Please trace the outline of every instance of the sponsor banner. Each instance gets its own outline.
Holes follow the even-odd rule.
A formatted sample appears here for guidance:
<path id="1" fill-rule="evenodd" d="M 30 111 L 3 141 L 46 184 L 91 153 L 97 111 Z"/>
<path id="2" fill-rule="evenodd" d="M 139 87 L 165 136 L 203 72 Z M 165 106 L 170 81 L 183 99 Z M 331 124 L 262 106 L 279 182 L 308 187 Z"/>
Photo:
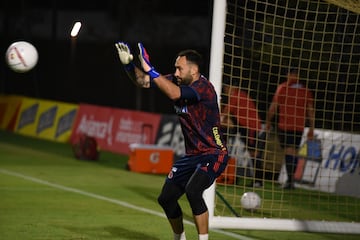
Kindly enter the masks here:
<path id="1" fill-rule="evenodd" d="M 239 132 L 235 134 L 237 135 L 228 136 L 227 143 L 227 144 L 229 155 L 235 161 L 236 169 L 237 174 L 241 176 L 252 176 L 253 174 L 253 165 L 251 159 L 251 157 L 244 143 L 241 139 L 241 135 Z"/>
<path id="2" fill-rule="evenodd" d="M 315 129 L 316 140 L 312 141 L 307 141 L 307 136 L 308 128 L 306 128 L 303 135 L 301 146 L 299 150 L 299 159 L 297 169 L 295 175 L 296 187 L 315 190 L 343 195 L 360 197 L 360 189 L 358 185 L 360 181 L 360 134 L 354 134 L 328 130 Z M 228 138 L 229 155 L 236 159 L 237 171 L 237 175 L 248 176 L 253 176 L 253 167 L 250 156 L 244 144 L 241 140 L 241 135 L 239 134 Z M 278 180 L 282 184 L 286 182 L 287 178 L 286 169 L 284 163 L 281 168 Z"/>
<path id="3" fill-rule="evenodd" d="M 320 146 L 315 146 L 316 149 L 320 148 L 321 153 L 318 154 L 310 153 L 308 142 L 306 142 L 307 131 L 308 129 L 304 133 L 302 147 L 300 150 L 300 167 L 302 169 L 300 173 L 297 171 L 297 178 L 298 183 L 297 186 L 309 189 L 314 189 L 326 192 L 337 193 L 342 195 L 355 196 L 360 197 L 360 189 L 358 185 L 360 181 L 360 135 L 342 132 L 327 130 L 315 130 L 315 135 Z M 285 166 L 283 166 L 279 178 L 279 182 L 284 183 L 287 177 L 286 174 Z"/>
<path id="4" fill-rule="evenodd" d="M 11 130 L 11 132 L 14 128 L 15 123 L 18 112 L 21 105 L 22 99 L 22 97 L 18 96 L 5 96 L 1 95 L 0 98 L 0 129 Z"/>
<path id="5" fill-rule="evenodd" d="M 162 115 L 160 124 L 159 129 L 156 136 L 156 142 L 154 142 L 158 145 L 164 145 L 169 146 L 173 149 L 174 153 L 175 160 L 178 160 L 177 159 L 185 154 L 185 148 L 184 139 L 179 121 L 178 120 L 178 116 L 176 115 Z"/>
<path id="6" fill-rule="evenodd" d="M 75 142 L 79 135 L 84 134 L 96 138 L 100 149 L 123 154 L 130 154 L 129 144 L 135 143 L 154 144 L 159 127 L 161 115 L 157 114 L 134 111 L 84 104 L 80 104 L 77 116 L 73 128 L 71 138 L 71 142 Z"/>
<path id="7" fill-rule="evenodd" d="M 69 140 L 73 123 L 77 112 L 77 105 L 51 101 L 28 98 L 23 98 L 23 100 L 18 114 L 14 132 L 21 134 L 54 141 L 65 142 Z"/>

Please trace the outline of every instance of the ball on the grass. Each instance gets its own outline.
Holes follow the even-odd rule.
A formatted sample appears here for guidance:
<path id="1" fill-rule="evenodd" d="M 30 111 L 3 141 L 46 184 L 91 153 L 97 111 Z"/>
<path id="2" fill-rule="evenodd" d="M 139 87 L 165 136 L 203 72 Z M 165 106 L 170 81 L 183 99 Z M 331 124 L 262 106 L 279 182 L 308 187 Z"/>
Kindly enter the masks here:
<path id="1" fill-rule="evenodd" d="M 253 192 L 246 192 L 242 195 L 241 200 L 241 205 L 244 209 L 249 210 L 255 210 L 259 208 L 260 208 L 261 204 L 261 199 L 259 195 L 257 193 Z"/>
<path id="2" fill-rule="evenodd" d="M 8 48 L 5 55 L 7 66 L 8 64 L 9 68 L 16 72 L 21 73 L 27 72 L 29 71 L 35 67 L 38 61 L 38 52 L 34 45 L 28 42 L 24 41 L 19 41 L 11 44 Z"/>

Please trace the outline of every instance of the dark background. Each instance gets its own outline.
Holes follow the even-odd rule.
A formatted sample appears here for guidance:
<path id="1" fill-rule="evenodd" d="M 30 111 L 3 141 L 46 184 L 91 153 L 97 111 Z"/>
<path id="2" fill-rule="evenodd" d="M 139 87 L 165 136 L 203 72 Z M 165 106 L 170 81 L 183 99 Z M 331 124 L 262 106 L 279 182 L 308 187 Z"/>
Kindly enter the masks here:
<path id="1" fill-rule="evenodd" d="M 135 56 L 137 51 L 136 44 L 141 41 L 150 53 L 152 63 L 159 72 L 165 74 L 174 72 L 174 58 L 180 50 L 192 48 L 203 54 L 206 64 L 203 74 L 208 77 L 211 40 L 213 0 L 183 0 L 179 1 L 151 0 L 91 0 L 85 1 L 35 0 L 21 1 L 1 0 L 0 5 L 0 53 L 4 54 L 9 45 L 15 41 L 24 40 L 35 45 L 39 53 L 39 61 L 36 67 L 28 73 L 21 74 L 12 72 L 5 64 L 4 56 L 0 58 L 0 94 L 15 94 L 38 98 L 74 103 L 83 103 L 160 113 L 173 113 L 172 104 L 161 92 L 151 89 L 139 89 L 128 79 L 119 61 L 114 43 L 118 41 L 125 41 L 129 43 Z M 305 80 L 314 93 L 316 101 L 316 127 L 321 128 L 355 132 L 360 131 L 360 105 L 358 63 L 360 56 L 359 38 L 354 37 L 360 30 L 358 26 L 359 16 L 355 13 L 320 1 L 316 5 L 304 0 L 288 1 L 267 0 L 261 1 L 250 0 L 246 1 L 227 0 L 229 13 L 233 8 L 235 24 L 227 24 L 224 40 L 225 48 L 224 71 L 228 66 L 230 74 L 223 76 L 225 84 L 228 78 L 232 79 L 232 84 L 249 90 L 252 97 L 256 100 L 262 119 L 265 119 L 266 112 L 278 84 L 284 80 L 290 64 L 290 60 L 296 59 L 300 68 L 300 78 Z M 263 26 L 273 24 L 273 15 L 282 20 L 284 8 L 288 10 L 288 23 L 278 22 L 274 25 L 279 32 L 284 30 L 278 26 L 294 25 L 293 21 L 305 22 L 312 21 L 318 11 L 318 17 L 324 16 L 327 11 L 326 20 L 317 22 L 316 37 L 312 29 L 306 33 L 308 46 L 304 45 L 303 36 L 305 30 L 300 23 L 299 29 L 294 28 L 294 33 L 288 30 L 275 36 Z M 76 21 L 82 21 L 82 27 L 77 38 L 70 38 L 71 28 Z M 314 53 L 320 55 L 318 46 L 322 39 L 333 35 L 337 36 L 321 45 L 323 57 L 309 58 Z M 292 42 L 300 43 L 293 52 Z M 227 13 L 227 21 L 231 21 L 231 15 Z M 251 16 L 251 12 L 256 12 L 256 18 Z M 282 45 L 277 37 L 283 37 Z M 337 74 L 329 74 L 329 70 Z M 240 65 L 239 58 L 244 62 Z M 284 56 L 279 58 L 280 53 Z"/>
<path id="2" fill-rule="evenodd" d="M 30 42 L 37 48 L 39 55 L 39 61 L 36 67 L 29 72 L 20 74 L 13 72 L 6 66 L 4 57 L 1 57 L 0 80 L 0 94 L 14 94 L 45 99 L 74 103 L 86 103 L 98 105 L 163 113 L 173 113 L 171 103 L 159 92 L 147 89 L 137 89 L 131 81 L 127 78 L 118 58 L 114 43 L 118 41 L 127 41 L 135 52 L 137 42 L 143 42 L 151 57 L 152 64 L 162 73 L 170 73 L 174 71 L 174 58 L 179 51 L 189 47 L 195 49 L 202 53 L 207 63 L 209 59 L 212 13 L 212 0 L 184 0 L 180 1 L 140 0 L 112 0 L 62 1 L 58 0 L 42 1 L 15 1 L 6 0 L 0 2 L 0 51 L 3 55 L 11 43 L 21 40 Z M 82 27 L 77 38 L 70 38 L 71 29 L 75 21 L 82 21 Z M 208 75 L 208 67 L 206 67 L 203 74 Z"/>

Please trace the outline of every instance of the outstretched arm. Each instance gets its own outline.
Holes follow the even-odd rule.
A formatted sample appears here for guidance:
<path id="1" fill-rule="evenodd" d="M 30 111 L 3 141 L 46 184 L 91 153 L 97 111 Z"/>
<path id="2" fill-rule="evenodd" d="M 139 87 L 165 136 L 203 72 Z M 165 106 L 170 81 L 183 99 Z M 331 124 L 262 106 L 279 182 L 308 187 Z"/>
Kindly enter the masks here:
<path id="1" fill-rule="evenodd" d="M 150 58 L 147 52 L 142 43 L 138 43 L 139 53 L 139 58 L 143 71 L 150 77 L 150 81 L 153 81 L 162 92 L 172 100 L 174 101 L 178 100 L 181 96 L 181 88 L 177 85 L 170 81 L 164 76 L 157 72 L 150 62 Z"/>
<path id="2" fill-rule="evenodd" d="M 115 44 L 115 45 L 117 49 L 119 58 L 124 67 L 129 78 L 139 87 L 145 88 L 149 88 L 150 86 L 150 76 L 147 74 L 141 69 L 136 66 L 133 62 L 133 56 L 130 50 L 130 48 L 127 43 L 121 42 L 119 42 Z"/>

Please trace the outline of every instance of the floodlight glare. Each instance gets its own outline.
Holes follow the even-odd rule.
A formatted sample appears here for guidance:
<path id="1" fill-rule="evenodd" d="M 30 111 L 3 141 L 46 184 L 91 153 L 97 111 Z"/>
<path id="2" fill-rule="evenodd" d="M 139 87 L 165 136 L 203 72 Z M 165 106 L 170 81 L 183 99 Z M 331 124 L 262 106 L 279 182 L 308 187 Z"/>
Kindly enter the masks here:
<path id="1" fill-rule="evenodd" d="M 71 31 L 71 37 L 76 37 L 78 34 L 80 30 L 81 26 L 81 22 L 75 22 Z"/>

